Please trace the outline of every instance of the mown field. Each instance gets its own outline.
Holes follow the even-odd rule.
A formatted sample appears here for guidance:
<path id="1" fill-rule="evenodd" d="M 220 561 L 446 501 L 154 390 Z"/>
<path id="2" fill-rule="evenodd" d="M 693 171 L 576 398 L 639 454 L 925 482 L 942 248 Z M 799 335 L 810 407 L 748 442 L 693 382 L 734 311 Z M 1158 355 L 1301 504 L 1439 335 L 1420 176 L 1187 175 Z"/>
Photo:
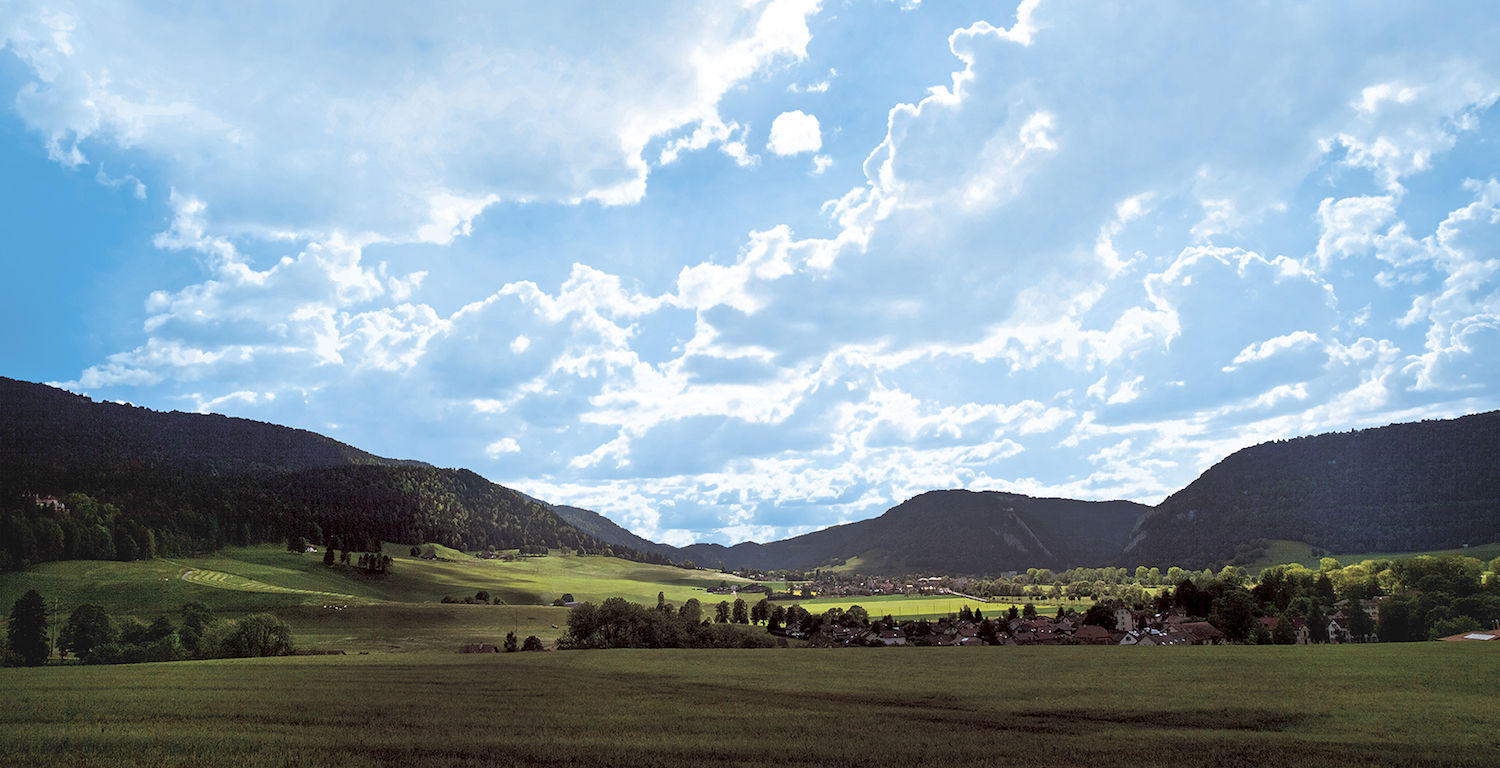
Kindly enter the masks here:
<path id="1" fill-rule="evenodd" d="M 992 603 L 961 597 L 928 595 L 924 596 L 883 595 L 851 597 L 822 597 L 777 601 L 785 606 L 795 603 L 815 613 L 835 607 L 847 610 L 851 605 L 858 605 L 866 609 L 872 618 L 879 618 L 888 614 L 898 620 L 908 619 L 937 618 L 957 613 L 966 605 L 972 610 L 981 610 L 986 617 L 998 617 L 1013 605 L 1020 611 L 1027 601 L 1015 598 L 997 598 Z M 1066 609 L 1086 610 L 1093 601 L 1059 601 L 1038 599 L 1031 601 L 1039 613 L 1048 616 L 1054 614 L 1060 605 Z"/>
<path id="2" fill-rule="evenodd" d="M 412 558 L 409 546 L 386 546 L 395 563 L 389 575 L 369 576 L 347 566 L 325 567 L 321 554 L 296 554 L 274 545 L 229 548 L 203 557 L 167 558 L 133 562 L 75 561 L 46 563 L 21 572 L 0 574 L 0 605 L 8 607 L 27 589 L 37 589 L 64 617 L 80 604 L 100 604 L 114 617 L 132 616 L 148 622 L 160 615 L 175 619 L 184 603 L 197 600 L 228 619 L 266 610 L 290 622 L 298 646 L 357 651 L 451 650 L 470 642 L 500 643 L 506 632 L 536 636 L 550 646 L 566 627 L 567 609 L 548 605 L 566 592 L 583 602 L 616 596 L 653 606 L 660 591 L 675 605 L 695 597 L 711 607 L 724 597 L 704 592 L 722 582 L 749 583 L 742 579 L 710 571 L 695 571 L 602 557 L 557 554 L 511 561 L 485 560 L 444 549 L 440 562 Z M 502 601 L 501 605 L 444 604 L 443 597 L 472 597 L 481 590 Z"/>
<path id="3" fill-rule="evenodd" d="M 1356 564 L 1366 560 L 1385 559 L 1403 559 L 1421 555 L 1473 557 L 1485 561 L 1500 557 L 1500 541 L 1463 548 L 1426 551 L 1347 553 L 1324 555 L 1333 557 L 1344 565 Z M 1253 577 L 1269 567 L 1286 564 L 1300 564 L 1314 570 L 1318 568 L 1321 556 L 1315 554 L 1311 545 L 1301 541 L 1271 540 L 1265 554 L 1246 569 Z"/>
<path id="4" fill-rule="evenodd" d="M 1426 643 L 1405 645 L 1217 647 L 1140 649 L 1099 647 L 712 651 L 609 651 L 487 655 L 393 654 L 0 670 L 7 706 L 0 713 L 0 763 L 16 766 L 183 766 L 488 765 L 563 766 L 897 765 L 1490 766 L 1500 750 L 1500 646 Z"/>

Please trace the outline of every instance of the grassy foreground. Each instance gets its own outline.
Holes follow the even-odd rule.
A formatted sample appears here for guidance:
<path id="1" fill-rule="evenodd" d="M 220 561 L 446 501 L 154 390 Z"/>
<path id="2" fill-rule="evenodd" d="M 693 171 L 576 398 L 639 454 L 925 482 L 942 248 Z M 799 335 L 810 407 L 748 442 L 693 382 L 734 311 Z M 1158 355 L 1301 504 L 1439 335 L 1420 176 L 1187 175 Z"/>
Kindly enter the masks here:
<path id="1" fill-rule="evenodd" d="M 0 670 L 0 689 L 10 704 L 0 712 L 0 763 L 8 765 L 301 766 L 393 764 L 417 766 L 938 765 L 1491 765 L 1500 747 L 1500 649 L 1484 643 L 1332 647 L 1034 648 L 711 651 L 617 651 L 475 656 L 410 654 Z"/>

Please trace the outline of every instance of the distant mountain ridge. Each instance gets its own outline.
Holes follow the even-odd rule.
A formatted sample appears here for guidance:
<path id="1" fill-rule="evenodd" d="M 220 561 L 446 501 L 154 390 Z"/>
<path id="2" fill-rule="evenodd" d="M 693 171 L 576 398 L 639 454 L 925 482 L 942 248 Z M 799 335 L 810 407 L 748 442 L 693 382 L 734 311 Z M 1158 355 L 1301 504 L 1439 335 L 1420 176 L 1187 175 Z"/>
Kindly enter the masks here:
<path id="1" fill-rule="evenodd" d="M 1500 541 L 1500 410 L 1447 420 L 1435 420 L 1263 443 L 1234 453 L 1154 508 L 1130 502 L 1083 502 L 1061 499 L 1037 499 L 1003 492 L 935 491 L 921 494 L 877 517 L 770 543 L 696 544 L 674 550 L 697 563 L 730 568 L 805 569 L 858 559 L 862 571 L 888 573 L 991 573 L 1035 567 L 1171 565 L 1198 568 L 1252 560 L 1269 539 L 1302 541 L 1328 551 L 1417 551 Z"/>
<path id="2" fill-rule="evenodd" d="M 47 386 L 0 377 L 0 525 L 24 541 L 2 561 L 12 564 L 79 556 L 133 559 L 123 555 L 173 554 L 299 536 L 343 549 L 370 550 L 380 541 L 433 542 L 468 550 L 534 545 L 614 552 L 633 559 L 663 559 L 612 546 L 567 524 L 546 506 L 466 470 L 440 469 L 422 462 L 385 459 L 313 432 L 225 416 L 156 411 L 117 403 L 102 403 Z M 61 496 L 78 492 L 110 507 L 65 514 L 39 515 L 27 501 L 33 495 Z M 74 545 L 83 538 L 95 542 L 84 547 Z"/>
<path id="3" fill-rule="evenodd" d="M 1500 541 L 1500 412 L 1264 443 L 1235 452 L 1154 508 L 1130 502 L 1035 498 L 998 491 L 939 490 L 922 493 L 872 518 L 769 543 L 699 544 L 678 548 L 646 540 L 592 511 L 532 499 L 465 470 L 440 469 L 421 462 L 382 458 L 316 433 L 221 415 L 169 413 L 93 400 L 45 386 L 0 377 L 0 534 L 36 538 L 56 551 L 85 533 L 104 552 L 112 535 L 118 552 L 189 551 L 302 535 L 350 549 L 376 541 L 431 541 L 463 549 L 562 546 L 661 562 L 672 561 L 727 568 L 808 569 L 855 561 L 862 572 L 986 574 L 1036 567 L 1175 565 L 1198 568 L 1247 558 L 1268 539 L 1300 541 L 1331 551 L 1419 550 Z M 61 530 L 16 531 L 29 494 L 85 493 L 124 511 L 85 521 L 60 517 Z M 27 560 L 21 547 L 0 564 Z"/>
<path id="4" fill-rule="evenodd" d="M 728 547 L 717 544 L 695 544 L 675 549 L 677 559 L 689 559 L 698 564 L 734 569 L 809 569 L 859 558 L 863 569 L 887 573 L 943 572 L 948 573 L 993 573 L 1037 567 L 1063 568 L 1079 565 L 1105 565 L 1123 548 L 1135 519 L 1148 507 L 1128 501 L 1095 502 L 1041 498 L 996 491 L 941 490 L 922 493 L 874 518 L 830 527 L 792 538 L 766 543 L 747 542 Z M 617 541 L 604 529 L 588 529 L 607 541 Z"/>
<path id="5" fill-rule="evenodd" d="M 1233 453 L 1139 518 L 1120 559 L 1134 564 L 1199 566 L 1228 561 L 1263 538 L 1302 541 L 1324 550 L 1350 552 L 1434 550 L 1500 540 L 1500 410 L 1447 420 L 1433 420 L 1263 443 Z"/>

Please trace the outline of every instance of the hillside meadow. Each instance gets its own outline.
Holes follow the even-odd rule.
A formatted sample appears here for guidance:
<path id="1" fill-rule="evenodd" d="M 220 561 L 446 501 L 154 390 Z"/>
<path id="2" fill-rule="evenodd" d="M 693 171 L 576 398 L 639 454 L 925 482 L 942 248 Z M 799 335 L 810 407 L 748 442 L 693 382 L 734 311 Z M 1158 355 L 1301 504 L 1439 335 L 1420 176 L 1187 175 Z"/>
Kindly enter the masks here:
<path id="1" fill-rule="evenodd" d="M 1290 646 L 1129 649 L 1089 647 L 714 651 L 592 651 L 472 656 L 416 653 L 0 670 L 9 706 L 0 712 L 0 763 L 16 766 L 325 766 L 366 764 L 579 766 L 882 765 L 1118 765 L 1489 766 L 1500 749 L 1500 709 L 1492 702 L 1500 683 L 1500 648 L 1482 644 L 1420 644 L 1306 647 Z"/>
<path id="2" fill-rule="evenodd" d="M 750 583 L 732 575 L 633 562 L 616 558 L 557 553 L 508 561 L 482 559 L 444 548 L 439 561 L 410 557 L 410 546 L 386 545 L 394 561 L 390 574 L 369 576 L 349 566 L 325 566 L 319 553 L 293 553 L 274 545 L 228 548 L 206 556 L 133 561 L 69 561 L 45 563 L 23 571 L 0 574 L 0 605 L 9 606 L 28 589 L 37 589 L 64 619 L 78 604 L 99 604 L 114 617 L 132 616 L 148 622 L 160 615 L 175 618 L 185 603 L 195 601 L 230 619 L 265 610 L 290 623 L 298 646 L 357 651 L 451 650 L 470 642 L 499 643 L 510 630 L 552 644 L 566 627 L 567 609 L 549 604 L 563 593 L 598 603 L 613 595 L 654 606 L 659 592 L 676 605 L 694 597 L 711 606 L 725 597 L 704 591 L 723 582 Z M 444 597 L 471 598 L 483 590 L 500 604 L 474 605 L 441 602 Z"/>

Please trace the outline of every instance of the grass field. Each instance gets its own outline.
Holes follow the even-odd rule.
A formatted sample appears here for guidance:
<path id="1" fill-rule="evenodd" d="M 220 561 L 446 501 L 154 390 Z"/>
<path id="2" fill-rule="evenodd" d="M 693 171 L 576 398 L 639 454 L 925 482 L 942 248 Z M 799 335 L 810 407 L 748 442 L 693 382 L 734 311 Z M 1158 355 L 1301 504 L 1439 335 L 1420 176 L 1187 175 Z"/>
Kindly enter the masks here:
<path id="1" fill-rule="evenodd" d="M 862 606 L 874 619 L 889 614 L 898 619 L 931 619 L 958 613 L 963 606 L 982 611 L 986 617 L 997 618 L 1013 604 L 1019 611 L 1027 601 L 1007 598 L 989 602 L 950 596 L 925 596 L 884 595 L 852 597 L 819 597 L 808 599 L 777 600 L 782 605 L 797 604 L 816 614 L 834 607 L 846 609 L 853 605 Z M 1039 600 L 1031 601 L 1041 615 L 1053 615 L 1060 604 L 1066 609 L 1086 610 L 1093 602 Z"/>
<path id="2" fill-rule="evenodd" d="M 1139 649 L 1099 647 L 714 651 L 616 651 L 486 655 L 420 654 L 287 658 L 95 667 L 0 668 L 0 686 L 9 704 L 0 714 L 0 763 L 16 766 L 316 766 L 394 764 L 416 766 L 508 765 L 561 766 L 897 765 L 1489 766 L 1500 749 L 1500 709 L 1493 700 L 1500 683 L 1500 646 L 1428 643 L 1403 645 L 1219 647 Z"/>
<path id="3" fill-rule="evenodd" d="M 1285 564 L 1300 564 L 1311 569 L 1318 569 L 1322 556 L 1332 556 L 1345 566 L 1368 560 L 1383 559 L 1400 559 L 1423 555 L 1453 555 L 1477 558 L 1486 562 L 1500 556 L 1500 542 L 1490 543 L 1455 549 L 1426 551 L 1398 552 L 1349 553 L 1315 556 L 1312 547 L 1304 542 L 1284 540 L 1271 540 L 1265 555 L 1245 569 L 1250 575 L 1255 576 L 1268 567 Z"/>
<path id="4" fill-rule="evenodd" d="M 509 630 L 523 637 L 534 634 L 551 645 L 566 626 L 567 609 L 543 605 L 566 593 L 595 603 L 614 596 L 653 606 L 660 591 L 675 605 L 694 597 L 711 606 L 723 598 L 703 591 L 722 582 L 747 583 L 745 579 L 709 571 L 694 571 L 602 557 L 555 554 L 512 561 L 484 560 L 442 547 L 439 562 L 410 557 L 410 546 L 387 545 L 386 552 L 395 560 L 390 574 L 370 577 L 351 567 L 325 567 L 320 553 L 296 554 L 274 545 L 228 548 L 208 556 L 131 562 L 75 561 L 48 563 L 17 573 L 0 574 L 0 605 L 10 606 L 25 590 L 35 588 L 65 616 L 82 603 L 100 604 L 114 617 L 132 616 L 148 621 L 163 614 L 174 618 L 187 601 L 200 601 L 227 618 L 266 610 L 289 621 L 299 646 L 359 651 L 451 650 L 468 642 L 500 642 Z M 482 589 L 504 601 L 503 605 L 442 604 L 442 597 L 472 597 Z"/>

